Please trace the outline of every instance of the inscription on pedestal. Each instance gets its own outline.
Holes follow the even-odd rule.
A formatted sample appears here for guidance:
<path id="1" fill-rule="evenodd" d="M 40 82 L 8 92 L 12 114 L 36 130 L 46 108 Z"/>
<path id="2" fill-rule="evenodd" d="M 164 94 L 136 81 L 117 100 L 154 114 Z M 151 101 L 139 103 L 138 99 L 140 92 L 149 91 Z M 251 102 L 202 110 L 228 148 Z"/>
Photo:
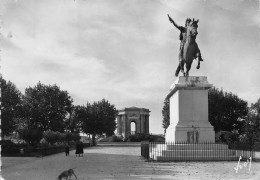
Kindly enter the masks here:
<path id="1" fill-rule="evenodd" d="M 187 142 L 190 143 L 198 143 L 199 135 L 198 131 L 188 131 L 187 134 Z"/>

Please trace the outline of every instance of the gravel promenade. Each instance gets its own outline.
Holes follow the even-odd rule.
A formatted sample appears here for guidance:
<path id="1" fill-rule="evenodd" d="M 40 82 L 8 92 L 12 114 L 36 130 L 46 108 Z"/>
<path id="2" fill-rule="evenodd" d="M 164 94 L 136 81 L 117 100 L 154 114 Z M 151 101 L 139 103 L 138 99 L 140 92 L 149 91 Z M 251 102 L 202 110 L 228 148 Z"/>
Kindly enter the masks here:
<path id="1" fill-rule="evenodd" d="M 147 162 L 140 156 L 140 147 L 120 147 L 98 146 L 84 149 L 84 157 L 75 157 L 75 151 L 70 151 L 70 156 L 66 157 L 65 153 L 61 153 L 41 158 L 27 157 L 2 157 L 2 164 L 1 175 L 6 180 L 56 180 L 58 175 L 64 170 L 71 168 L 73 168 L 79 180 L 94 179 L 177 179 L 183 179 L 181 180 L 190 179 L 238 179 L 260 179 L 260 162 L 252 162 L 250 172 L 249 170 L 249 166 L 239 169 L 237 173 L 234 168 L 238 165 L 236 161 L 228 162 L 178 162 L 167 163 Z M 70 179 L 75 180 L 75 176 Z"/>

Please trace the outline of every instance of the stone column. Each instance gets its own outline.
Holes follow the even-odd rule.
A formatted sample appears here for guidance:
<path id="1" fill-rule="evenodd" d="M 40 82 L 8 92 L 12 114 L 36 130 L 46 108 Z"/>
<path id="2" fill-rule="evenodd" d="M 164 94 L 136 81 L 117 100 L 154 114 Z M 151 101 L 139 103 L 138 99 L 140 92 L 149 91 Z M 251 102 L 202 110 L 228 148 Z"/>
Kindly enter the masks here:
<path id="1" fill-rule="evenodd" d="M 142 114 L 140 114 L 140 133 L 145 133 L 144 130 L 144 115 Z"/>
<path id="2" fill-rule="evenodd" d="M 130 128 L 131 130 L 131 120 L 128 118 L 128 114 L 125 114 L 125 135 L 126 139 L 130 134 L 131 136 Z"/>
<path id="3" fill-rule="evenodd" d="M 146 119 L 145 121 L 145 116 L 146 115 L 142 114 L 141 122 L 142 126 L 142 133 L 146 134 L 145 129 L 145 123 Z"/>
<path id="4" fill-rule="evenodd" d="M 145 133 L 148 134 L 149 134 L 149 115 L 146 115 L 145 118 L 145 130 L 146 128 Z"/>
<path id="5" fill-rule="evenodd" d="M 117 129 L 117 134 L 120 135 L 120 129 L 119 131 L 120 127 L 120 123 L 119 120 L 120 116 L 118 115 L 116 119 L 117 126 L 116 131 Z"/>
<path id="6" fill-rule="evenodd" d="M 140 123 L 141 119 L 141 115 L 140 115 L 135 119 L 136 129 L 136 133 L 141 133 L 141 121 Z"/>
<path id="7" fill-rule="evenodd" d="M 125 123 L 126 125 L 125 120 L 125 116 L 123 113 L 121 116 L 122 123 L 121 126 L 122 135 L 125 139 Z"/>
<path id="8" fill-rule="evenodd" d="M 184 142 L 195 143 L 210 142 L 215 143 L 215 133 L 213 127 L 208 120 L 208 89 L 212 87 L 212 84 L 208 84 L 207 77 L 195 77 L 191 76 L 189 77 L 179 77 L 171 87 L 169 95 L 166 97 L 170 99 L 170 125 L 166 131 L 166 141 L 171 142 Z"/>

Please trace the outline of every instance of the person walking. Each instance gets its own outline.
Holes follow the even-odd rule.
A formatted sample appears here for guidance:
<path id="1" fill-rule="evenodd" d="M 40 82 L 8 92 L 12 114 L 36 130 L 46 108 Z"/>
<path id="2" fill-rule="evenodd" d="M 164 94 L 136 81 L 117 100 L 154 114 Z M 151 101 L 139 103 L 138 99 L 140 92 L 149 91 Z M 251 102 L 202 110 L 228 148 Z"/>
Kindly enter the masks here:
<path id="1" fill-rule="evenodd" d="M 65 151 L 66 156 L 69 156 L 70 147 L 67 145 L 66 144 Z"/>

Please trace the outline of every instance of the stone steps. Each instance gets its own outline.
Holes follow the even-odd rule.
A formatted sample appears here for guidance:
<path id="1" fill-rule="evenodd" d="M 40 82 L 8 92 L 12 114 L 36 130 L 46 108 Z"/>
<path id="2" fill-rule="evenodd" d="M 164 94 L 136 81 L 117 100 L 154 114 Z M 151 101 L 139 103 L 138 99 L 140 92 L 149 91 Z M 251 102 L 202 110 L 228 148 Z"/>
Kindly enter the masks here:
<path id="1" fill-rule="evenodd" d="M 170 144 L 166 144 L 166 149 L 169 150 L 228 150 L 228 146 L 224 144 L 218 144 L 208 143 L 210 144 L 204 143 L 206 144 L 202 143 L 204 144 Z"/>
<path id="2" fill-rule="evenodd" d="M 235 155 L 235 151 L 229 150 L 166 150 L 161 152 L 162 156 L 193 156 L 228 156 Z"/>
<path id="3" fill-rule="evenodd" d="M 156 156 L 154 160 L 159 161 L 237 161 L 238 159 L 238 157 L 236 156 L 179 156 L 175 157 L 169 156 Z"/>
<path id="4" fill-rule="evenodd" d="M 227 160 L 238 160 L 239 156 L 248 157 L 252 156 L 252 153 L 249 151 L 234 150 L 228 149 L 228 146 L 223 144 L 156 144 L 158 145 L 151 146 L 150 149 L 150 158 L 154 160 L 161 161 L 196 161 Z"/>

